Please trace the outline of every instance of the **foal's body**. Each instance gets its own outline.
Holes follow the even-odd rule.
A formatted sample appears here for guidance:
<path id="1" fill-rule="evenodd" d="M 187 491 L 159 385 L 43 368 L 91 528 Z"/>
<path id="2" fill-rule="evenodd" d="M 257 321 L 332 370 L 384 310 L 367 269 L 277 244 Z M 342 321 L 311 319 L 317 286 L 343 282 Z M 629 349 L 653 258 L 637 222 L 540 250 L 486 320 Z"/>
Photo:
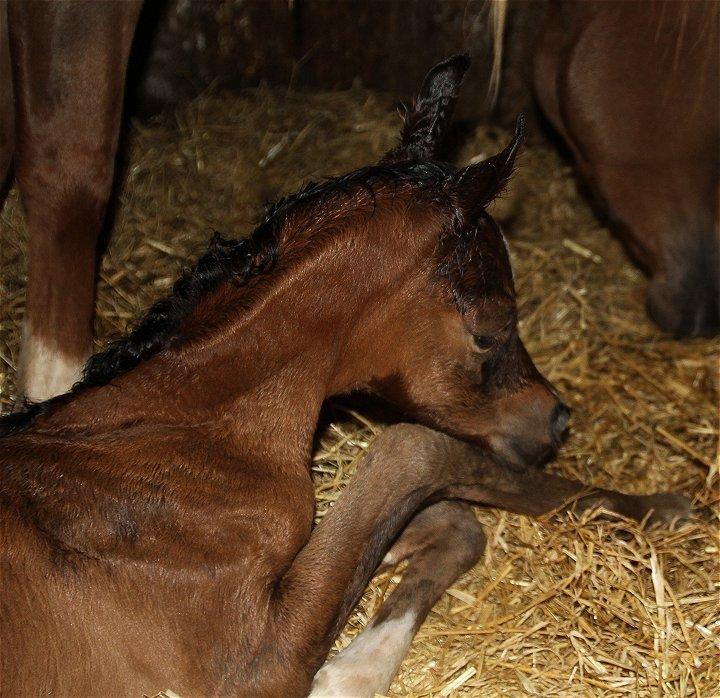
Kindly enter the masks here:
<path id="1" fill-rule="evenodd" d="M 186 696 L 223 694 L 270 695 L 302 694 L 297 658 L 287 665 L 281 655 L 279 620 L 274 600 L 276 583 L 310 533 L 313 501 L 309 478 L 290 475 L 271 487 L 268 477 L 217 447 L 198 450 L 198 441 L 217 434 L 168 429 L 147 444 L 143 457 L 147 470 L 122 473 L 124 456 L 131 460 L 141 456 L 131 448 L 137 429 L 124 438 L 90 435 L 76 451 L 88 451 L 87 470 L 102 474 L 91 478 L 81 468 L 45 478 L 45 486 L 56 491 L 44 501 L 33 525 L 3 509 L 1 540 L 12 541 L 12 558 L 4 554 L 3 597 L 12 607 L 3 609 L 3 692 L 26 695 L 50 692 L 56 695 L 144 695 L 170 687 Z M 47 436 L 16 439 L 25 463 L 29 455 L 61 461 L 62 438 Z M 173 492 L 168 492 L 166 471 L 151 466 L 172 462 L 175 470 Z M 74 491 L 84 511 L 68 511 L 63 495 Z M 228 471 L 208 474 L 207 461 L 224 464 Z M 92 501 L 79 495 L 81 490 L 93 489 Z M 27 594 L 29 579 L 43 580 Z M 293 498 L 302 502 L 302 507 L 288 504 Z"/>
<path id="2" fill-rule="evenodd" d="M 276 468 L 232 455 L 231 439 L 220 440 L 216 429 L 164 429 L 138 454 L 135 448 L 136 428 L 123 437 L 96 435 L 73 440 L 72 451 L 88 458 L 65 472 L 37 473 L 23 483 L 49 492 L 30 520 L 5 506 L 0 512 L 0 538 L 3 542 L 2 684 L 8 695 L 148 695 L 168 687 L 184 696 L 231 695 L 302 696 L 376 567 L 383 561 L 391 565 L 426 548 L 426 561 L 414 576 L 412 565 L 374 625 L 388 631 L 382 642 L 382 661 L 373 652 L 380 648 L 370 628 L 369 643 L 348 660 L 341 655 L 316 679 L 316 695 L 371 696 L 389 685 L 417 628 L 442 591 L 481 555 L 485 541 L 477 521 L 458 504 L 440 503 L 442 517 L 432 517 L 432 506 L 424 512 L 436 529 L 442 548 L 434 549 L 431 529 L 415 541 L 400 539 L 396 555 L 384 553 L 417 509 L 442 496 L 461 497 L 530 514 L 550 512 L 584 491 L 583 485 L 535 472 L 518 476 L 498 467 L 471 447 L 422 427 L 398 426 L 385 432 L 340 502 L 311 536 L 314 497 L 306 460 Z M 655 509 L 662 518 L 683 513 L 681 499 L 633 497 L 600 491 L 588 496 L 587 503 L 641 519 Z M 63 462 L 68 445 L 63 436 L 33 433 L 13 438 L 2 463 L 13 461 Z M 130 461 L 143 463 L 143 470 L 121 471 Z M 216 443 L 199 452 L 197 443 Z"/>
<path id="3" fill-rule="evenodd" d="M 87 390 L 45 415 L 26 430 L 3 440 L 0 461 L 4 507 L 2 541 L 24 544 L 13 552 L 3 598 L 14 601 L 3 613 L 3 681 L 9 693 L 53 690 L 63 694 L 71 685 L 78 694 L 139 695 L 170 687 L 184 696 L 242 692 L 248 695 L 301 695 L 330 647 L 336 610 L 325 589 L 306 587 L 294 591 L 328 609 L 329 619 L 319 633 L 286 617 L 277 585 L 309 538 L 314 511 L 314 494 L 309 467 L 313 436 L 324 397 L 352 387 L 338 369 L 342 353 L 368 351 L 357 338 L 347 348 L 349 321 L 386 289 L 377 284 L 362 286 L 367 267 L 357 267 L 337 247 L 353 242 L 323 235 L 327 222 L 306 229 L 309 242 L 296 239 L 272 273 L 238 289 L 230 285 L 203 301 L 183 329 L 188 338 L 218 324 L 212 341 L 195 341 L 153 357 L 105 387 Z M 364 229 L 379 277 L 388 288 L 403 282 L 415 260 L 388 254 L 387 230 L 371 220 L 373 200 L 366 194 L 352 215 L 369 220 Z M 328 313 L 318 317 L 316 291 L 324 276 L 338 278 L 332 259 L 342 259 L 344 280 Z M 375 205 L 402 208 L 411 201 L 390 190 L 376 193 Z M 230 307 L 242 305 L 249 309 L 242 321 L 223 328 Z M 41 594 L 24 595 L 30 576 L 43 580 Z M 406 215 L 406 226 L 419 226 L 418 216 Z M 68 627 L 81 630 L 68 642 Z M 344 597 L 344 583 L 335 592 Z"/>
<path id="4" fill-rule="evenodd" d="M 410 559 L 403 581 L 358 642 L 323 668 L 315 680 L 314 695 L 369 695 L 386 690 L 417 628 L 442 591 L 479 558 L 485 539 L 466 503 L 437 501 L 462 499 L 539 515 L 583 494 L 583 485 L 536 471 L 532 466 L 555 451 L 567 422 L 569 412 L 531 362 L 517 334 L 512 276 L 502 235 L 483 209 L 509 176 L 521 133 L 499 156 L 461 171 L 429 162 L 445 128 L 467 60 L 457 56 L 432 71 L 406 121 L 402 142 L 382 164 L 309 189 L 277 207 L 247 242 L 216 241 L 195 270 L 177 282 L 172 298 L 155 305 L 132 334 L 89 361 L 83 382 L 70 394 L 0 421 L 0 585 L 0 680 L 7 695 L 150 695 L 167 687 L 182 695 L 300 696 L 306 694 L 333 641 L 378 565 Z M 314 494 L 308 466 L 319 412 L 325 397 L 355 389 L 371 390 L 391 399 L 418 419 L 476 445 L 419 426 L 397 425 L 382 435 L 337 504 L 313 531 Z M 658 521 L 688 513 L 682 497 L 634 497 L 597 490 L 584 500 L 640 519 L 654 510 Z"/>
<path id="5" fill-rule="evenodd" d="M 471 447 L 421 427 L 402 426 L 387 430 L 339 504 L 310 537 L 314 498 L 306 461 L 285 462 L 281 470 L 232 454 L 231 438 L 224 442 L 213 429 L 164 428 L 139 454 L 132 444 L 140 435 L 133 429 L 124 437 L 95 435 L 73 440 L 72 451 L 88 458 L 67 471 L 32 475 L 23 483 L 48 492 L 31 521 L 4 506 L 0 513 L 0 538 L 3 542 L 2 684 L 8 695 L 148 695 L 168 687 L 184 696 L 231 695 L 304 696 L 312 679 L 373 572 L 383 560 L 392 565 L 425 545 L 431 554 L 418 580 L 411 567 L 400 587 L 375 624 L 389 629 L 382 651 L 396 654 L 378 661 L 371 634 L 369 652 L 325 668 L 316 683 L 317 695 L 370 695 L 387 687 L 424 616 L 455 577 L 477 561 L 485 543 L 475 518 L 453 508 L 434 520 L 443 548 L 439 552 L 427 544 L 432 532 L 386 557 L 387 548 L 419 508 L 441 496 L 461 497 L 534 515 L 550 511 L 583 492 L 583 485 L 537 473 L 515 475 L 495 466 Z M 68 446 L 62 436 L 34 433 L 13 438 L 1 461 L 63 462 Z M 681 500 L 632 497 L 600 491 L 586 501 L 640 519 L 654 508 L 663 515 L 683 513 Z M 142 470 L 121 471 L 130 461 L 144 464 Z M 216 443 L 200 453 L 197 443 Z"/>

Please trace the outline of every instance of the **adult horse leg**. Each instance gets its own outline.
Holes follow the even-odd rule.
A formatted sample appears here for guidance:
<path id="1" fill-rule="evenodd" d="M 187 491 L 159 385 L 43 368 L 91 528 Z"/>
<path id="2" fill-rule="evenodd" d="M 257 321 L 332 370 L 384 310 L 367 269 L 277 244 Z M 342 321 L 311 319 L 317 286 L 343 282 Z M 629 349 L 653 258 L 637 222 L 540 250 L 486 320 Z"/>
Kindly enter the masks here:
<path id="1" fill-rule="evenodd" d="M 477 448 L 420 426 L 400 425 L 384 431 L 341 498 L 314 531 L 277 588 L 277 618 L 282 620 L 282 654 L 296 669 L 291 680 L 286 674 L 278 691 L 303 693 L 304 684 L 317 670 L 391 544 L 419 510 L 439 499 L 456 498 L 536 515 L 557 509 L 573 498 L 582 506 L 599 506 L 640 520 L 654 510 L 654 520 L 665 521 L 688 514 L 687 501 L 675 495 L 632 496 L 601 489 L 587 488 L 584 484 L 539 472 L 517 473 L 495 464 Z M 482 543 L 477 529 L 459 509 L 450 509 L 451 519 L 471 540 L 460 554 L 448 552 L 421 521 L 416 526 L 429 532 L 425 544 L 413 549 L 419 553 L 381 615 L 358 640 L 360 651 L 345 650 L 342 672 L 322 671 L 315 687 L 319 695 L 341 695 L 349 691 L 360 696 L 386 691 L 402 655 L 438 594 L 439 585 L 449 583 L 480 554 Z M 428 509 L 425 516 L 434 518 L 438 510 Z M 396 543 L 402 551 L 403 537 Z M 443 569 L 449 559 L 451 570 Z"/>
<path id="2" fill-rule="evenodd" d="M 7 4 L 4 0 L 0 0 L 0 209 L 2 205 L 5 188 L 14 151 L 14 104 L 7 22 Z"/>
<path id="3" fill-rule="evenodd" d="M 559 83 L 562 78 L 560 68 L 565 35 L 567 31 L 563 26 L 559 17 L 560 7 L 552 3 L 547 6 L 546 14 L 535 49 L 533 61 L 533 72 L 534 90 L 544 114 L 556 131 L 568 144 L 572 144 L 571 138 L 565 127 L 560 100 Z"/>
<path id="4" fill-rule="evenodd" d="M 127 62 L 141 1 L 49 3 L 26 0 L 10 0 L 8 7 L 9 31 L 15 92 L 16 144 L 15 171 L 26 212 L 28 231 L 28 281 L 23 342 L 20 363 L 21 384 L 29 400 L 41 400 L 69 389 L 78 376 L 91 348 L 97 245 L 113 180 Z"/>

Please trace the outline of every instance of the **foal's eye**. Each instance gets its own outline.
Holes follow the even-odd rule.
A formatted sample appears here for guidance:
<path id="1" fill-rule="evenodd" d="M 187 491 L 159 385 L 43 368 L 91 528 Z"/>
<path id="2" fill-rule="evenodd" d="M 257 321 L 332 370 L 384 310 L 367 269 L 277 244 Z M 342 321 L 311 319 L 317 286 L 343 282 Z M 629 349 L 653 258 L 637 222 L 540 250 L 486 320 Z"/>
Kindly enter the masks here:
<path id="1" fill-rule="evenodd" d="M 494 347 L 496 343 L 496 338 L 492 335 L 473 335 L 474 342 L 477 348 L 484 351 L 490 349 Z"/>

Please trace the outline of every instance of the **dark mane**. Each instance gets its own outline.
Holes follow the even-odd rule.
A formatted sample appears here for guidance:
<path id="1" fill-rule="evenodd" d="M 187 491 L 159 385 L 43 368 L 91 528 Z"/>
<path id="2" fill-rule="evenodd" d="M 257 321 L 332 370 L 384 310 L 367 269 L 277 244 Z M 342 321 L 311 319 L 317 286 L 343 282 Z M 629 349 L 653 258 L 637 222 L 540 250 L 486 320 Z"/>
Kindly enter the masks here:
<path id="1" fill-rule="evenodd" d="M 426 162 L 422 163 L 399 162 L 366 167 L 342 176 L 309 183 L 293 195 L 281 199 L 267 209 L 264 219 L 249 237 L 241 239 L 226 239 L 215 233 L 207 251 L 192 269 L 185 271 L 175 283 L 169 295 L 153 304 L 129 334 L 109 344 L 106 349 L 90 357 L 85 366 L 82 377 L 69 392 L 42 402 L 28 405 L 24 411 L 0 417 L 0 437 L 12 435 L 26 429 L 40 416 L 59 404 L 63 404 L 84 389 L 108 384 L 113 378 L 128 371 L 168 346 L 177 336 L 177 329 L 185 318 L 194 311 L 201 299 L 227 280 L 242 286 L 258 275 L 269 272 L 275 266 L 279 253 L 277 234 L 289 214 L 302 205 L 312 205 L 335 195 L 348 195 L 361 188 L 374 198 L 376 188 L 382 185 L 406 183 L 424 188 L 442 181 L 456 168 L 450 165 Z"/>

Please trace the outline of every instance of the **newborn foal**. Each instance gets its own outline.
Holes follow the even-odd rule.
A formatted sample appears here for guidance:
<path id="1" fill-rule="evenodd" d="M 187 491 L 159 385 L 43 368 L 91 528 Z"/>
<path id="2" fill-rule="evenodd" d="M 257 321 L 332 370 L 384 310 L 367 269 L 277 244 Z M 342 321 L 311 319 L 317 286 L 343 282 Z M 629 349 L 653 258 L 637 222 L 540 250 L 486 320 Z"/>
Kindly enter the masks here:
<path id="1" fill-rule="evenodd" d="M 237 242 L 217 239 L 195 268 L 178 281 L 171 297 L 156 304 L 132 333 L 89 361 L 83 380 L 70 393 L 0 421 L 0 583 L 1 683 L 7 695 L 151 695 L 167 686 L 184 697 L 202 695 L 305 696 L 337 635 L 377 567 L 408 557 L 411 563 L 401 584 L 363 635 L 321 671 L 312 689 L 315 695 L 367 695 L 386 690 L 419 624 L 442 591 L 479 557 L 485 539 L 470 510 L 463 500 L 539 515 L 574 498 L 640 519 L 653 510 L 660 521 L 687 513 L 686 501 L 674 496 L 637 497 L 596 490 L 530 468 L 553 453 L 567 424 L 569 412 L 534 366 L 518 336 L 512 275 L 503 236 L 484 210 L 510 176 L 522 130 L 499 156 L 461 170 L 433 162 L 468 60 L 456 56 L 433 69 L 408 115 L 400 145 L 380 164 L 306 189 L 277 205 L 251 237 Z M 308 466 L 319 412 L 325 397 L 359 388 L 382 394 L 426 426 L 399 425 L 381 435 L 337 504 L 313 531 L 314 492 Z"/>

